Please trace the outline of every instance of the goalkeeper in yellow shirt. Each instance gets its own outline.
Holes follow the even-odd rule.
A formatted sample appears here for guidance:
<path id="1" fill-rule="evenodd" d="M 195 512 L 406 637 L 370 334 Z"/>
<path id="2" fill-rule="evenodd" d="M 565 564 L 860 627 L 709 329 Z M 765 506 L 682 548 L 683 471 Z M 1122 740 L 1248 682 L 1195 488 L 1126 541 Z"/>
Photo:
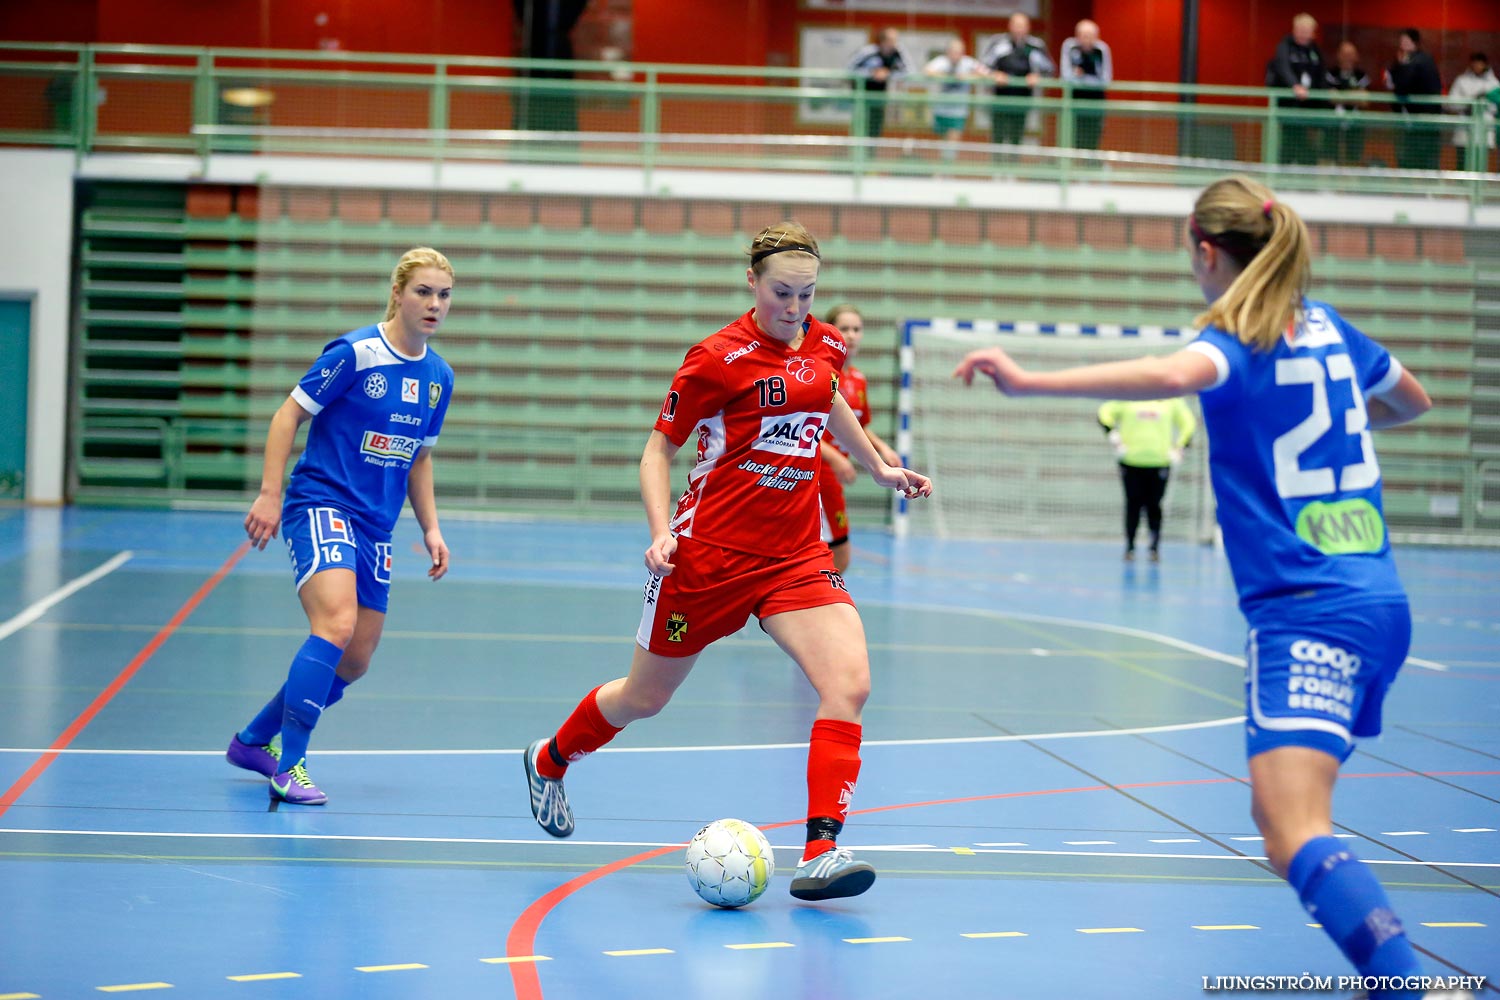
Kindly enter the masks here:
<path id="1" fill-rule="evenodd" d="M 1161 505 L 1172 467 L 1178 463 L 1196 428 L 1196 419 L 1181 397 L 1173 399 L 1105 402 L 1098 411 L 1098 418 L 1118 458 L 1125 501 L 1125 561 L 1132 561 L 1141 512 L 1145 511 L 1150 537 L 1150 560 L 1158 563 L 1162 520 Z"/>

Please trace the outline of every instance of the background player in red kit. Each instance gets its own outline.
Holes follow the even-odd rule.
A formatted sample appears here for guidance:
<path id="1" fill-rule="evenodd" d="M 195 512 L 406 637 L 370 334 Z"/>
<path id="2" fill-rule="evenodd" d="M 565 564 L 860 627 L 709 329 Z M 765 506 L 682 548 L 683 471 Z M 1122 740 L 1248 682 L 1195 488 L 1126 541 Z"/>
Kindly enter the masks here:
<path id="1" fill-rule="evenodd" d="M 860 770 L 861 714 L 871 686 L 867 650 L 860 618 L 819 534 L 817 483 L 822 433 L 831 428 L 879 484 L 914 497 L 931 495 L 930 479 L 883 462 L 837 388 L 848 348 L 835 329 L 809 316 L 820 262 L 816 242 L 800 224 L 784 223 L 762 230 L 751 243 L 747 278 L 755 299 L 752 310 L 687 351 L 641 458 L 642 494 L 652 541 L 644 556 L 649 576 L 631 671 L 591 691 L 553 737 L 532 742 L 524 757 L 533 814 L 546 833 L 569 837 L 575 823 L 561 783 L 567 766 L 606 744 L 628 723 L 660 713 L 707 645 L 740 629 L 751 616 L 801 668 L 820 698 L 809 746 L 807 848 L 790 885 L 793 897 L 815 900 L 858 895 L 875 881 L 874 868 L 836 846 Z M 669 461 L 690 440 L 697 451 L 686 489 L 673 510 Z"/>
<path id="2" fill-rule="evenodd" d="M 819 493 L 822 513 L 821 534 L 831 549 L 836 570 L 842 574 L 850 564 L 849 524 L 843 486 L 857 482 L 858 470 L 839 441 L 831 436 L 825 438 L 822 447 L 823 468 L 819 477 Z M 900 466 L 900 457 L 870 426 L 871 418 L 866 377 L 852 363 L 862 339 L 863 317 L 853 305 L 845 303 L 836 306 L 826 314 L 827 322 L 838 330 L 848 348 L 847 359 L 839 384 L 839 391 L 855 414 L 867 438 L 887 465 Z"/>

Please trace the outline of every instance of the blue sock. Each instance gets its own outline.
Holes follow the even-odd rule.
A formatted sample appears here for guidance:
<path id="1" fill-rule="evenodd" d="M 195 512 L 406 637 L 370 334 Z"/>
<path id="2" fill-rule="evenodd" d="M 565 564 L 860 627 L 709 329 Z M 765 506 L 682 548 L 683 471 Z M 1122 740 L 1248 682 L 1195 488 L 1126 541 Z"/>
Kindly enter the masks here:
<path id="1" fill-rule="evenodd" d="M 310 736 L 326 703 L 342 652 L 339 646 L 311 634 L 298 651 L 292 662 L 284 691 L 284 708 L 281 727 L 282 739 L 281 766 L 288 771 L 305 757 Z"/>
<path id="2" fill-rule="evenodd" d="M 325 711 L 341 699 L 345 690 L 351 682 L 347 681 L 335 674 L 324 707 Z"/>
<path id="3" fill-rule="evenodd" d="M 1321 923 L 1323 929 L 1363 976 L 1401 976 L 1421 974 L 1421 965 L 1381 885 L 1371 870 L 1333 836 L 1318 837 L 1304 844 L 1290 863 L 1287 879 L 1298 894 L 1308 914 Z"/>
<path id="4" fill-rule="evenodd" d="M 268 744 L 281 727 L 284 709 L 285 683 L 254 718 L 238 735 L 241 742 L 251 746 L 262 746 Z"/>

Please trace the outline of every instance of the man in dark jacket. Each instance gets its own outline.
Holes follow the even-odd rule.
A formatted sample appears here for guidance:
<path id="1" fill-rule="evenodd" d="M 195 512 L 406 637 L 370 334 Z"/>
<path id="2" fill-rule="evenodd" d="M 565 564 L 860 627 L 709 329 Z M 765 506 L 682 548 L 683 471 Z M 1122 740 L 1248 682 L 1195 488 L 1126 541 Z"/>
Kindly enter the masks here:
<path id="1" fill-rule="evenodd" d="M 1421 49 L 1421 35 L 1417 28 L 1406 28 L 1399 34 L 1397 57 L 1386 69 L 1385 84 L 1397 97 L 1396 111 L 1403 115 L 1403 127 L 1397 135 L 1397 165 L 1403 169 L 1438 170 L 1441 144 L 1441 127 L 1429 123 L 1426 119 L 1442 112 L 1441 102 L 1411 101 L 1413 97 L 1440 96 L 1443 92 L 1440 74 L 1431 56 Z"/>
<path id="2" fill-rule="evenodd" d="M 1266 87 L 1291 89 L 1292 96 L 1277 98 L 1277 107 L 1287 109 L 1288 121 L 1284 118 L 1281 125 L 1280 162 L 1314 165 L 1318 162 L 1321 143 L 1321 128 L 1305 120 L 1297 120 L 1297 112 L 1329 109 L 1328 101 L 1314 98 L 1313 91 L 1322 91 L 1326 86 L 1326 68 L 1323 57 L 1315 39 L 1317 22 L 1310 14 L 1300 13 L 1294 17 L 1291 33 L 1282 39 L 1266 68 Z"/>

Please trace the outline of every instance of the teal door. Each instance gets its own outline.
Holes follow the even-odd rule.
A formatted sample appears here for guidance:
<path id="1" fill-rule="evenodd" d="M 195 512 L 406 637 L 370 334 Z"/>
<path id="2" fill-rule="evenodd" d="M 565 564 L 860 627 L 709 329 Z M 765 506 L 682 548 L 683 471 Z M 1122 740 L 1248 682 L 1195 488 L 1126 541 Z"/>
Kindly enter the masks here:
<path id="1" fill-rule="evenodd" d="M 0 434 L 0 499 L 21 499 L 24 495 L 24 479 L 26 459 L 30 319 L 30 302 L 0 300 L 0 388 L 0 426 L 4 432 Z"/>

